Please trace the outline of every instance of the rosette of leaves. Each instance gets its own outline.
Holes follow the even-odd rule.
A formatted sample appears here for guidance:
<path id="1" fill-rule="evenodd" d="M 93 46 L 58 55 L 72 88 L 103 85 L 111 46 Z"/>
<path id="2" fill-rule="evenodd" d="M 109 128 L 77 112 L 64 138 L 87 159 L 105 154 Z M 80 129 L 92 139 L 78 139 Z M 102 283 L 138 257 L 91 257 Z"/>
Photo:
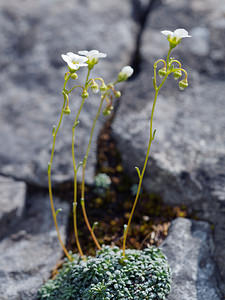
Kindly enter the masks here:
<path id="1" fill-rule="evenodd" d="M 89 257 L 85 260 L 81 260 L 77 255 L 73 255 L 73 262 L 67 261 L 57 276 L 54 280 L 50 280 L 38 291 L 38 300 L 103 300 L 118 299 L 129 300 L 127 299 L 144 300 L 150 299 L 159 300 L 164 300 L 170 291 L 171 273 L 166 258 L 163 254 L 160 249 L 153 247 L 147 248 L 144 250 L 127 250 L 125 259 L 122 256 L 122 252 L 119 248 L 104 246 L 102 250 L 98 251 L 96 257 Z"/>

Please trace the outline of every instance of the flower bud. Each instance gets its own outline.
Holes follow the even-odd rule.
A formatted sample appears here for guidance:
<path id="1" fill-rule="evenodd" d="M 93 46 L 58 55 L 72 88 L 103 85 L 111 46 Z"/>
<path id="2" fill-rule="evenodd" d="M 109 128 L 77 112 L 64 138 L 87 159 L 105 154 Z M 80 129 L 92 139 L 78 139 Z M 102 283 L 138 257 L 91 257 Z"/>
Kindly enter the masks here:
<path id="1" fill-rule="evenodd" d="M 107 91 L 107 87 L 104 82 L 103 84 L 102 82 L 101 88 L 100 86 L 100 91 L 103 92 Z"/>
<path id="2" fill-rule="evenodd" d="M 131 75 L 132 77 L 133 72 L 134 72 L 133 68 L 129 66 L 125 66 L 125 68 L 124 66 L 118 75 L 117 81 L 120 82 L 127 80 Z"/>
<path id="3" fill-rule="evenodd" d="M 66 72 L 64 76 L 64 80 L 67 80 L 70 74 L 69 72 Z"/>
<path id="4" fill-rule="evenodd" d="M 119 91 L 115 91 L 114 95 L 115 95 L 116 98 L 120 98 L 121 96 L 121 92 Z"/>
<path id="5" fill-rule="evenodd" d="M 80 95 L 84 98 L 88 98 L 89 96 L 88 92 L 86 92 L 88 91 L 84 89 L 82 95 Z"/>
<path id="6" fill-rule="evenodd" d="M 75 72 L 71 74 L 71 78 L 75 80 L 78 79 L 78 76 Z"/>
<path id="7" fill-rule="evenodd" d="M 68 115 L 72 112 L 71 111 L 68 105 L 63 109 L 63 113 Z"/>
<path id="8" fill-rule="evenodd" d="M 165 76 L 166 74 L 166 68 L 164 67 L 160 69 L 159 68 L 158 74 L 161 78 Z"/>
<path id="9" fill-rule="evenodd" d="M 175 80 L 179 79 L 182 75 L 182 71 L 180 70 L 178 70 L 174 72 L 173 75 Z"/>
<path id="10" fill-rule="evenodd" d="M 112 110 L 113 110 L 113 106 L 107 106 L 103 111 L 103 115 L 106 116 L 110 115 Z"/>
<path id="11" fill-rule="evenodd" d="M 99 88 L 98 84 L 94 81 L 92 85 L 91 84 L 91 88 L 93 92 L 94 94 L 95 92 L 95 94 L 99 92 Z"/>
<path id="12" fill-rule="evenodd" d="M 186 79 L 182 80 L 179 82 L 179 87 L 182 91 L 183 90 L 188 87 L 188 83 Z"/>

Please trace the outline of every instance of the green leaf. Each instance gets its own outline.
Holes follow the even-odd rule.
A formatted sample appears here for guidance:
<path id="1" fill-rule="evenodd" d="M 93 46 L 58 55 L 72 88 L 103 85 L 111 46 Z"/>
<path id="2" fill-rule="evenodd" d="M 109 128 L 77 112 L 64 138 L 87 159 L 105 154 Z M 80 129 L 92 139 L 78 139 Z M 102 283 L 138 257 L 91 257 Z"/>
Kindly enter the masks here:
<path id="1" fill-rule="evenodd" d="M 95 227 L 99 224 L 98 222 L 94 222 L 92 227 L 92 231 L 94 231 Z"/>
<path id="2" fill-rule="evenodd" d="M 154 140 L 156 132 L 156 128 L 153 132 L 153 136 L 152 140 Z"/>
<path id="3" fill-rule="evenodd" d="M 62 208 L 58 208 L 60 209 L 57 209 L 56 214 L 57 217 L 58 213 L 62 211 Z"/>
<path id="4" fill-rule="evenodd" d="M 136 170 L 138 174 L 139 180 L 141 178 L 140 169 L 137 167 L 135 167 Z"/>

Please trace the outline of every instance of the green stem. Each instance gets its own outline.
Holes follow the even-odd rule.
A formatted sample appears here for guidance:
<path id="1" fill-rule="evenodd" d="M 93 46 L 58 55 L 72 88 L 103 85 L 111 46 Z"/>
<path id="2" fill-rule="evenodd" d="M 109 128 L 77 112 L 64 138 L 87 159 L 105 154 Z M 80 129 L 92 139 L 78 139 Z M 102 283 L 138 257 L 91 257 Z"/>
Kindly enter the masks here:
<path id="1" fill-rule="evenodd" d="M 68 252 L 62 240 L 59 229 L 57 219 L 56 213 L 54 205 L 52 189 L 51 176 L 51 169 L 53 161 L 54 153 L 55 149 L 56 137 L 62 122 L 63 116 L 63 111 L 65 107 L 66 102 L 66 98 L 64 96 L 64 101 L 60 116 L 58 124 L 53 134 L 53 141 L 51 153 L 50 161 L 48 165 L 48 179 L 49 195 L 51 207 L 54 223 L 59 241 L 60 244 L 65 254 L 70 261 L 72 260 L 72 258 Z M 63 90 L 64 91 L 66 87 L 66 85 L 70 77 L 70 75 L 65 81 L 64 83 Z"/>
<path id="2" fill-rule="evenodd" d="M 170 47 L 168 52 L 166 60 L 167 70 L 168 72 L 169 66 L 169 62 L 170 56 L 172 49 L 171 47 Z"/>
<path id="3" fill-rule="evenodd" d="M 129 231 L 130 226 L 134 213 L 139 197 L 141 189 L 142 183 L 146 168 L 150 152 L 152 142 L 154 138 L 153 135 L 153 118 L 157 99 L 159 91 L 165 82 L 170 72 L 167 68 L 167 72 L 160 85 L 157 88 L 156 79 L 156 69 L 157 65 L 158 64 L 154 65 L 154 76 L 153 81 L 155 90 L 155 94 L 151 113 L 150 124 L 150 134 L 148 146 L 143 168 L 140 176 L 139 177 L 139 181 L 137 193 L 134 202 L 131 212 L 129 217 L 127 226 L 124 232 L 123 245 L 123 257 L 125 257 L 125 252 L 127 236 Z M 167 56 L 167 62 L 168 62 L 171 49 L 170 49 Z"/>
<path id="4" fill-rule="evenodd" d="M 105 96 L 101 96 L 101 101 L 98 110 L 94 119 L 93 122 L 90 135 L 89 141 L 85 155 L 83 162 L 82 169 L 82 176 L 81 195 L 81 204 L 84 217 L 86 224 L 97 247 L 99 249 L 101 249 L 101 247 L 94 233 L 93 229 L 92 229 L 88 220 L 88 219 L 85 206 L 85 173 L 87 161 L 90 150 L 94 132 L 96 124 L 97 121 L 101 112 L 101 111 Z"/>
<path id="5" fill-rule="evenodd" d="M 77 222 L 77 171 L 75 155 L 75 129 L 78 124 L 78 120 L 82 109 L 85 102 L 85 98 L 83 97 L 82 96 L 82 101 L 76 116 L 72 129 L 72 155 L 74 174 L 74 190 L 73 209 L 73 216 L 74 230 L 75 238 L 77 246 L 79 253 L 81 256 L 82 257 L 84 256 L 80 244 L 78 235 Z M 88 81 L 91 69 L 88 69 L 87 77 L 86 78 L 85 85 L 84 89 L 86 89 L 88 84 Z"/>
<path id="6" fill-rule="evenodd" d="M 72 157 L 73 161 L 74 177 L 74 191 L 73 210 L 73 214 L 74 230 L 75 238 L 78 250 L 81 257 L 83 257 L 83 253 L 81 248 L 78 235 L 77 222 L 77 172 L 75 156 L 75 129 L 78 123 L 78 119 L 84 104 L 86 98 L 82 97 L 82 101 L 79 109 L 74 122 L 72 129 Z"/>

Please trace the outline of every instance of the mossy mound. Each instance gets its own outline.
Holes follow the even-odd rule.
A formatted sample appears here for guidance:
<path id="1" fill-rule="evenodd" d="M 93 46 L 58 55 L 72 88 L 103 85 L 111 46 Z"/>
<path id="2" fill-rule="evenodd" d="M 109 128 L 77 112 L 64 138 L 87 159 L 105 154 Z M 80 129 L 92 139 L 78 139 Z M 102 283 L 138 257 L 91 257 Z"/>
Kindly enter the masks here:
<path id="1" fill-rule="evenodd" d="M 66 262 L 60 272 L 54 280 L 50 280 L 38 291 L 38 300 L 103 300 L 118 299 L 129 300 L 127 299 L 144 300 L 150 299 L 159 300 L 164 300 L 170 291 L 170 285 L 171 275 L 169 266 L 165 257 L 159 249 L 154 247 L 147 248 L 144 250 L 126 250 L 126 258 L 122 259 L 122 253 L 120 249 L 116 247 L 112 247 L 105 246 L 102 250 L 98 251 L 96 257 L 87 257 L 86 261 L 82 260 L 75 254 L 73 262 Z"/>

